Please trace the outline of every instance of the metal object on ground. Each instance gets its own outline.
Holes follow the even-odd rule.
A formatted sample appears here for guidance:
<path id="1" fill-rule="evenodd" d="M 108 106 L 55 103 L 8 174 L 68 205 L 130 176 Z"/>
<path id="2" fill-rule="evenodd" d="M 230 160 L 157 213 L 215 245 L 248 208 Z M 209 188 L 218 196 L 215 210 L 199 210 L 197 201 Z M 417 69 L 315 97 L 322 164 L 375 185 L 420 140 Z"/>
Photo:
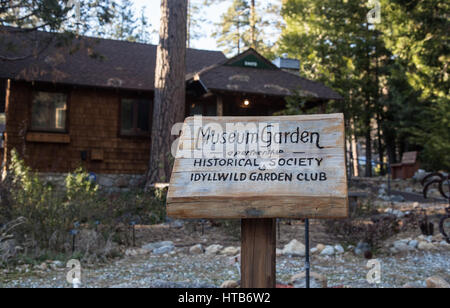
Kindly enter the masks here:
<path id="1" fill-rule="evenodd" d="M 310 263 L 310 247 L 309 232 L 309 219 L 305 219 L 305 255 L 306 261 L 305 261 L 306 281 L 306 288 L 309 289 L 310 287 L 310 268 L 311 270 Z"/>
<path id="2" fill-rule="evenodd" d="M 446 241 L 450 244 L 450 235 L 446 233 L 445 227 L 446 219 L 450 219 L 450 175 L 445 176 L 441 173 L 432 173 L 424 178 L 421 183 L 424 187 L 423 193 L 425 198 L 427 199 L 428 191 L 433 184 L 438 184 L 438 188 L 440 193 L 444 198 L 448 200 L 449 206 L 446 210 L 446 215 L 441 218 L 439 225 L 439 230 L 441 234 L 445 237 Z M 444 184 L 448 185 L 448 195 L 444 190 Z"/>
<path id="3" fill-rule="evenodd" d="M 446 214 L 445 216 L 441 218 L 439 225 L 440 231 L 443 236 L 444 236 L 446 241 L 450 244 L 450 234 L 447 234 L 445 228 L 445 223 L 448 218 L 450 221 L 450 207 L 446 209 Z"/>
<path id="4" fill-rule="evenodd" d="M 422 209 L 421 212 L 423 213 L 424 217 L 420 224 L 420 228 L 422 232 L 423 235 L 430 236 L 434 235 L 434 224 L 430 222 L 429 221 L 427 213 L 425 209 Z"/>
<path id="5" fill-rule="evenodd" d="M 427 198 L 429 189 L 430 189 L 433 184 L 438 184 L 438 188 L 440 193 L 444 198 L 449 200 L 449 206 L 450 204 L 450 176 L 445 176 L 441 173 L 432 173 L 427 176 L 423 179 L 421 183 L 424 187 L 423 192 L 424 198 Z M 449 194 L 447 195 L 444 191 L 444 184 L 446 181 L 449 186 Z"/>

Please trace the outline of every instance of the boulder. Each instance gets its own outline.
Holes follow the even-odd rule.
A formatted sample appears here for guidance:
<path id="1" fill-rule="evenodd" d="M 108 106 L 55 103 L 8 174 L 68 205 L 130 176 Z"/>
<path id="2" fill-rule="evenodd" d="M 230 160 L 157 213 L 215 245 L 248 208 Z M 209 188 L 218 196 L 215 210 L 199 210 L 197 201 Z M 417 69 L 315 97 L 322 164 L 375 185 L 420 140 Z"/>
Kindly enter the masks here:
<path id="1" fill-rule="evenodd" d="M 356 255 L 364 255 L 369 252 L 371 251 L 371 247 L 368 243 L 360 242 L 354 250 Z"/>
<path id="2" fill-rule="evenodd" d="M 401 288 L 406 289 L 419 289 L 424 288 L 423 284 L 420 282 L 411 282 L 406 284 Z"/>
<path id="3" fill-rule="evenodd" d="M 326 246 L 322 244 L 318 244 L 316 247 L 318 253 L 320 253 L 324 250 Z"/>
<path id="4" fill-rule="evenodd" d="M 323 249 L 321 253 L 319 254 L 322 256 L 333 256 L 335 254 L 335 250 L 333 246 L 326 246 L 324 250 Z"/>
<path id="5" fill-rule="evenodd" d="M 171 246 L 164 246 L 153 250 L 153 254 L 158 255 L 162 255 L 170 253 L 174 251 L 175 247 L 173 245 Z"/>
<path id="6" fill-rule="evenodd" d="M 160 242 L 150 243 L 142 246 L 141 248 L 144 250 L 149 251 L 147 252 L 152 252 L 156 249 L 158 249 L 162 247 L 169 246 L 174 246 L 174 243 L 171 241 L 164 241 Z"/>
<path id="7" fill-rule="evenodd" d="M 343 245 L 338 244 L 334 246 L 335 253 L 338 255 L 346 253 L 345 252 L 345 251 L 343 247 L 341 246 Z"/>
<path id="8" fill-rule="evenodd" d="M 426 281 L 427 288 L 440 289 L 449 289 L 450 287 L 450 285 L 446 280 L 439 276 L 435 276 L 428 278 Z"/>
<path id="9" fill-rule="evenodd" d="M 391 252 L 395 253 L 398 252 L 407 252 L 416 249 L 409 245 L 409 240 L 400 240 L 393 243 L 393 249 L 391 249 Z"/>
<path id="10" fill-rule="evenodd" d="M 428 242 L 420 242 L 418 246 L 418 249 L 424 251 L 429 251 L 437 249 L 435 248 L 437 247 L 433 244 Z"/>
<path id="11" fill-rule="evenodd" d="M 306 253 L 305 248 L 306 250 L 305 245 L 295 239 L 293 240 L 283 248 L 283 255 L 293 256 L 297 256 L 304 257 Z"/>
<path id="12" fill-rule="evenodd" d="M 404 217 L 405 217 L 405 215 L 402 211 L 393 209 L 391 208 L 387 208 L 389 209 L 386 209 L 385 213 L 393 215 L 400 219 Z M 404 202 L 402 201 L 396 201 L 392 200 L 395 202 Z"/>
<path id="13" fill-rule="evenodd" d="M 414 174 L 413 178 L 415 181 L 420 182 L 426 177 L 426 176 L 431 173 L 429 173 L 422 169 L 420 169 Z"/>
<path id="14" fill-rule="evenodd" d="M 198 255 L 203 254 L 204 250 L 203 251 L 203 246 L 200 244 L 198 244 L 193 246 L 189 249 L 189 253 L 193 255 Z"/>
<path id="15" fill-rule="evenodd" d="M 211 245 L 205 249 L 205 254 L 210 256 L 215 255 L 217 255 L 223 248 L 223 246 L 219 245 Z"/>
<path id="16" fill-rule="evenodd" d="M 311 279 L 310 280 L 310 287 L 313 288 L 328 288 L 327 279 L 324 275 L 318 274 L 320 273 L 311 272 L 310 275 Z M 289 284 L 295 287 L 296 288 L 306 288 L 306 273 L 302 272 L 291 277 Z"/>
<path id="17" fill-rule="evenodd" d="M 411 240 L 410 242 L 409 240 L 408 246 L 412 247 L 413 249 L 417 249 L 419 244 L 420 243 L 416 240 Z"/>
<path id="18" fill-rule="evenodd" d="M 221 254 L 224 255 L 229 256 L 231 257 L 236 255 L 240 253 L 240 248 L 238 247 L 228 247 L 223 250 L 222 250 Z"/>
<path id="19" fill-rule="evenodd" d="M 283 255 L 283 250 L 278 248 L 276 250 L 276 256 L 279 257 Z"/>
<path id="20" fill-rule="evenodd" d="M 220 288 L 228 289 L 232 289 L 239 288 L 239 283 L 233 280 L 230 280 L 223 282 Z"/>

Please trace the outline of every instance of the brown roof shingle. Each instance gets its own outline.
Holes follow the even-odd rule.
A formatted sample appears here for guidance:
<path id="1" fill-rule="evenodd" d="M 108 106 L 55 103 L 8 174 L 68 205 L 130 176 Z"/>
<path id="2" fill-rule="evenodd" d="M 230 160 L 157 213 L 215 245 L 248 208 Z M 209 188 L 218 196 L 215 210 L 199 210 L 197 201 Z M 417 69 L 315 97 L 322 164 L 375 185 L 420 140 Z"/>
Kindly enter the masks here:
<path id="1" fill-rule="evenodd" d="M 130 42 L 86 37 L 80 37 L 73 39 L 68 39 L 67 35 L 43 32 L 32 32 L 26 33 L 18 32 L 15 28 L 0 28 L 0 77 L 19 80 L 47 82 L 65 84 L 147 91 L 154 89 L 154 80 L 157 46 Z M 279 69 L 255 51 L 251 49 L 231 59 L 227 59 L 222 52 L 188 49 L 186 62 L 187 80 L 199 78 L 204 86 L 209 90 L 238 92 L 279 96 L 290 96 L 298 89 L 302 96 L 320 99 L 342 99 L 339 94 L 322 84 Z M 265 65 L 266 69 L 232 66 L 236 62 L 250 54 L 259 58 Z M 21 60 L 13 61 L 1 60 L 2 56 L 20 58 L 30 54 L 34 55 Z"/>
<path id="2" fill-rule="evenodd" d="M 311 81 L 296 74 L 284 71 L 278 68 L 264 58 L 253 49 L 250 49 L 236 57 L 208 67 L 188 77 L 201 80 L 202 84 L 209 90 L 238 92 L 279 96 L 288 96 L 292 95 L 296 92 L 305 97 L 321 99 L 332 99 L 339 100 L 343 98 L 340 95 L 330 88 L 318 82 Z M 256 57 L 267 63 L 267 69 L 263 69 L 238 66 L 232 64 L 251 54 Z"/>
<path id="3" fill-rule="evenodd" d="M 0 55 L 6 55 L 12 57 L 18 57 L 29 54 L 32 49 L 30 45 L 33 40 L 32 35 L 37 35 L 40 42 L 56 37 L 45 51 L 35 56 L 19 61 L 0 61 L 0 78 L 8 78 L 20 80 L 38 81 L 100 87 L 110 87 L 134 90 L 153 90 L 157 47 L 152 45 L 86 37 L 81 37 L 73 40 L 69 46 L 59 46 L 63 40 L 63 36 L 44 32 L 19 34 L 10 29 L 2 28 L 0 32 Z M 193 73 L 213 64 L 217 63 L 226 59 L 223 52 L 187 49 L 187 73 Z M 14 45 L 13 50 L 7 49 L 9 45 Z"/>

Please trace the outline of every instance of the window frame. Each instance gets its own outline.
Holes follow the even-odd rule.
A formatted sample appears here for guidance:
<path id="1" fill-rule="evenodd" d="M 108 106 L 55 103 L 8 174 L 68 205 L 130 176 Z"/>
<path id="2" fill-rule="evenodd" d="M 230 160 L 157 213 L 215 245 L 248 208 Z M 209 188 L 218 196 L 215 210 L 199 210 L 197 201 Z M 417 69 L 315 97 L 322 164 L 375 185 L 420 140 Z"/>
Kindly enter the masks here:
<path id="1" fill-rule="evenodd" d="M 152 132 L 153 117 L 153 113 L 154 101 L 152 95 L 142 94 L 132 94 L 128 93 L 119 95 L 119 101 L 118 106 L 119 112 L 118 123 L 119 121 L 118 130 L 118 136 L 121 138 L 151 138 Z M 127 134 L 123 133 L 122 126 L 122 108 L 123 100 L 127 99 L 134 100 L 144 100 L 149 101 L 149 132 L 141 132 L 137 131 L 137 122 L 133 124 L 133 133 Z M 133 118 L 138 115 L 138 109 L 137 104 L 134 104 Z"/>
<path id="2" fill-rule="evenodd" d="M 71 92 L 68 87 L 55 87 L 49 86 L 42 85 L 38 86 L 32 86 L 31 91 L 29 109 L 29 127 L 28 131 L 35 133 L 60 134 L 69 135 L 70 131 L 70 120 Z M 37 129 L 33 128 L 33 107 L 35 96 L 37 92 L 44 92 L 58 94 L 64 94 L 66 97 L 66 109 L 65 130 L 53 130 Z"/>

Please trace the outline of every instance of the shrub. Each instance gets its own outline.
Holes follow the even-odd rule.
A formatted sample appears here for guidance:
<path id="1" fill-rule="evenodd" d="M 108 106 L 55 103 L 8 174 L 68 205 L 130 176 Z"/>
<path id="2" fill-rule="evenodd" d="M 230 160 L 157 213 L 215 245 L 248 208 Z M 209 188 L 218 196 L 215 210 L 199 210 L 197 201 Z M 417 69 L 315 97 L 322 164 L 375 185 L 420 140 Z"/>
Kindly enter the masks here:
<path id="1" fill-rule="evenodd" d="M 6 200 L 9 204 L 7 211 L 0 213 L 0 227 L 2 222 L 12 218 L 23 217 L 23 222 L 14 229 L 15 241 L 21 244 L 25 255 L 35 257 L 43 255 L 63 253 L 73 255 L 72 242 L 75 238 L 75 252 L 90 258 L 94 255 L 104 257 L 110 255 L 116 255 L 114 239 L 119 243 L 129 244 L 128 236 L 130 224 L 150 224 L 162 222 L 165 218 L 165 193 L 158 191 L 149 192 L 139 191 L 127 193 L 110 194 L 99 191 L 99 187 L 90 181 L 88 173 L 81 168 L 68 175 L 65 180 L 65 189 L 56 189 L 42 182 L 37 173 L 33 172 L 18 156 L 16 152 L 12 150 L 7 182 L 3 182 L 2 186 L 9 185 L 2 192 L 8 191 L 8 196 L 1 199 L 2 203 Z"/>
<path id="2" fill-rule="evenodd" d="M 387 239 L 393 236 L 399 232 L 401 228 L 400 223 L 396 217 L 397 216 L 386 214 L 380 214 L 370 202 L 363 207 L 358 208 L 355 212 L 351 214 L 349 218 L 342 220 L 326 220 L 323 222 L 326 231 L 330 236 L 353 245 L 362 242 L 370 244 L 372 248 L 380 248 L 383 242 Z"/>

